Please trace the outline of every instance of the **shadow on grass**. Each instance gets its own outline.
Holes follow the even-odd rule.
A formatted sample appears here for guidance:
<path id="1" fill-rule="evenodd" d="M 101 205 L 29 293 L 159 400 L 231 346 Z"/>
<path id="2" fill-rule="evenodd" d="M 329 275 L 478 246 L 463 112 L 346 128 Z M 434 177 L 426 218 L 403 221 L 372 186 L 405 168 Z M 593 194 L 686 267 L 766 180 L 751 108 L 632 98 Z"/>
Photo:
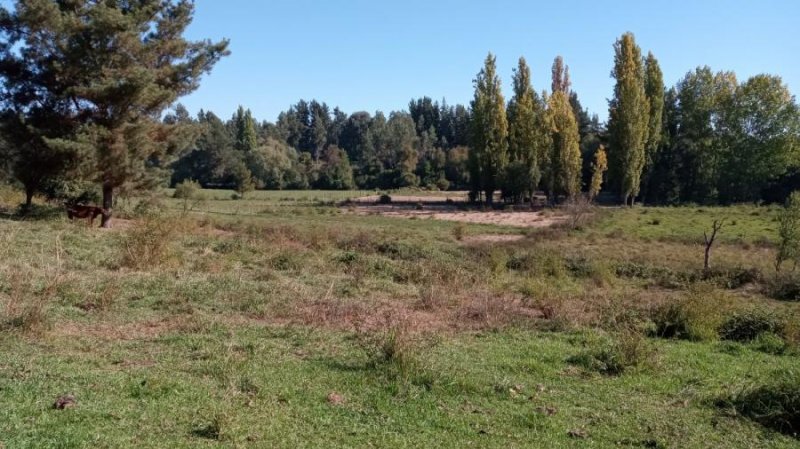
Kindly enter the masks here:
<path id="1" fill-rule="evenodd" d="M 23 204 L 16 208 L 0 206 L 0 219 L 14 221 L 46 221 L 54 219 L 64 215 L 64 208 L 59 206 L 34 204 L 27 208 Z"/>

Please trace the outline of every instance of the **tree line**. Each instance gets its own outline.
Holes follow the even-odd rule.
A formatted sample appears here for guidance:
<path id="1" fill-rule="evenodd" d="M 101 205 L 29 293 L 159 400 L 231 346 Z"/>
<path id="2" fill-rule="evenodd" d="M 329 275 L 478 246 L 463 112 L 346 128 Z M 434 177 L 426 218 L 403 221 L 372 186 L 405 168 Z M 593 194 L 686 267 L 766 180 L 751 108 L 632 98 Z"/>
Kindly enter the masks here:
<path id="1" fill-rule="evenodd" d="M 600 194 L 627 205 L 637 201 L 664 204 L 781 200 L 800 185 L 799 137 L 800 117 L 795 99 L 779 77 L 762 73 L 739 83 L 735 74 L 698 67 L 668 89 L 654 54 L 644 55 L 630 32 L 614 42 L 613 90 L 606 124 L 583 108 L 571 85 L 569 69 L 560 56 L 553 61 L 549 89 L 534 89 L 531 72 L 524 58 L 519 59 L 511 80 L 511 96 L 506 100 L 494 57 L 490 53 L 473 81 L 474 95 L 469 105 L 451 105 L 425 97 L 412 100 L 404 111 L 347 113 L 315 100 L 298 102 L 280 114 L 275 122 L 258 121 L 243 106 L 227 121 L 206 110 L 192 117 L 184 107 L 169 108 L 182 96 L 196 89 L 203 75 L 228 53 L 227 42 L 189 41 L 182 37 L 195 9 L 191 0 L 93 1 L 16 0 L 13 8 L 0 8 L 0 174 L 25 189 L 28 205 L 36 194 L 79 201 L 92 185 L 101 199 L 107 225 L 116 193 L 194 180 L 207 187 L 231 187 L 243 194 L 252 189 L 386 189 L 417 186 L 434 189 L 468 189 L 474 201 L 520 203 L 542 191 L 551 202 Z"/>

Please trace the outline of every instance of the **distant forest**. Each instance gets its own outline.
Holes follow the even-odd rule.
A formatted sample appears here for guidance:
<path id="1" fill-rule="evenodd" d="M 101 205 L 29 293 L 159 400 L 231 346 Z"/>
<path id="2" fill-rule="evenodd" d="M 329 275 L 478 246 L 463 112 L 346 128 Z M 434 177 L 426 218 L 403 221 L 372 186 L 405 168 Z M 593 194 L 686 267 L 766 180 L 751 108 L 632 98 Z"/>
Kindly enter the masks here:
<path id="1" fill-rule="evenodd" d="M 407 111 L 346 113 L 323 102 L 300 100 L 279 115 L 276 122 L 259 122 L 243 106 L 227 121 L 206 110 L 193 119 L 181 106 L 169 119 L 198 126 L 200 132 L 190 149 L 172 165 L 172 185 L 191 178 L 206 187 L 277 189 L 390 189 L 406 187 L 473 190 L 477 197 L 488 189 L 482 180 L 493 168 L 482 169 L 475 147 L 487 144 L 476 121 L 476 106 L 486 108 L 484 89 L 499 97 L 503 105 L 492 134 L 505 141 L 482 151 L 500 153 L 492 191 L 502 191 L 504 198 L 523 198 L 537 190 L 562 198 L 590 189 L 599 150 L 608 153 L 609 172 L 602 173 L 603 188 L 614 197 L 626 196 L 657 204 L 781 201 L 791 191 L 800 187 L 799 118 L 795 99 L 777 75 L 757 75 L 740 83 L 733 72 L 716 72 L 705 66 L 689 72 L 673 87 L 665 88 L 655 56 L 641 57 L 631 35 L 625 35 L 616 45 L 619 66 L 628 50 L 637 58 L 630 71 L 638 77 L 639 103 L 625 102 L 631 95 L 619 81 L 611 106 L 609 123 L 604 123 L 582 106 L 577 92 L 571 89 L 568 68 L 560 57 L 554 61 L 551 90 L 537 93 L 530 84 L 530 73 L 523 58 L 514 71 L 511 101 L 503 101 L 491 54 L 476 80 L 476 100 L 469 105 L 453 105 L 427 97 L 410 100 Z M 614 128 L 642 127 L 645 131 L 632 138 Z M 627 119 L 629 103 L 634 103 L 639 121 Z M 622 152 L 621 146 L 638 146 L 638 151 Z M 559 108 L 557 97 L 562 95 L 568 106 Z M 519 113 L 520 105 L 527 102 L 527 114 Z M 575 123 L 556 127 L 554 121 Z M 485 88 L 494 82 L 495 92 Z M 628 37 L 631 49 L 623 48 Z"/>

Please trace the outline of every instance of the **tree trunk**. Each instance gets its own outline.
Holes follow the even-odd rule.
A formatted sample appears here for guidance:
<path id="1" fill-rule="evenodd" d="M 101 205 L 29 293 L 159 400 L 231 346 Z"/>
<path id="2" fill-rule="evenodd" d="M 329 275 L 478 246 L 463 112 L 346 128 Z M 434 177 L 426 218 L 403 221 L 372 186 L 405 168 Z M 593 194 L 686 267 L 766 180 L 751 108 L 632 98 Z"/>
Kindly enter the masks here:
<path id="1" fill-rule="evenodd" d="M 32 206 L 32 201 L 35 191 L 34 189 L 25 188 L 26 199 L 22 211 L 25 215 L 29 212 Z"/>
<path id="2" fill-rule="evenodd" d="M 101 224 L 101 228 L 111 228 L 111 224 L 113 201 L 113 187 L 109 184 L 104 184 L 102 189 L 103 191 L 103 202 L 102 206 L 103 210 Z"/>
<path id="3" fill-rule="evenodd" d="M 711 245 L 707 244 L 705 249 L 704 262 L 704 273 L 708 273 L 710 269 L 710 255 Z"/>

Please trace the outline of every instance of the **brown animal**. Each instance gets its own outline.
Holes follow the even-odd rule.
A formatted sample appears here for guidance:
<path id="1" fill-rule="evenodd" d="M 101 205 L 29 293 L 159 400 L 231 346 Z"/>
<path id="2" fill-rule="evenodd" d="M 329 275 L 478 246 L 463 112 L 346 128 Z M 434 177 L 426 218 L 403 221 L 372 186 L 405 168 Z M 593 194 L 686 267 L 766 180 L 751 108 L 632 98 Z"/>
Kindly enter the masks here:
<path id="1" fill-rule="evenodd" d="M 93 225 L 95 218 L 106 213 L 105 209 L 96 206 L 82 205 L 66 205 L 67 214 L 70 220 L 77 218 L 87 218 L 90 226 L 94 226 Z"/>

